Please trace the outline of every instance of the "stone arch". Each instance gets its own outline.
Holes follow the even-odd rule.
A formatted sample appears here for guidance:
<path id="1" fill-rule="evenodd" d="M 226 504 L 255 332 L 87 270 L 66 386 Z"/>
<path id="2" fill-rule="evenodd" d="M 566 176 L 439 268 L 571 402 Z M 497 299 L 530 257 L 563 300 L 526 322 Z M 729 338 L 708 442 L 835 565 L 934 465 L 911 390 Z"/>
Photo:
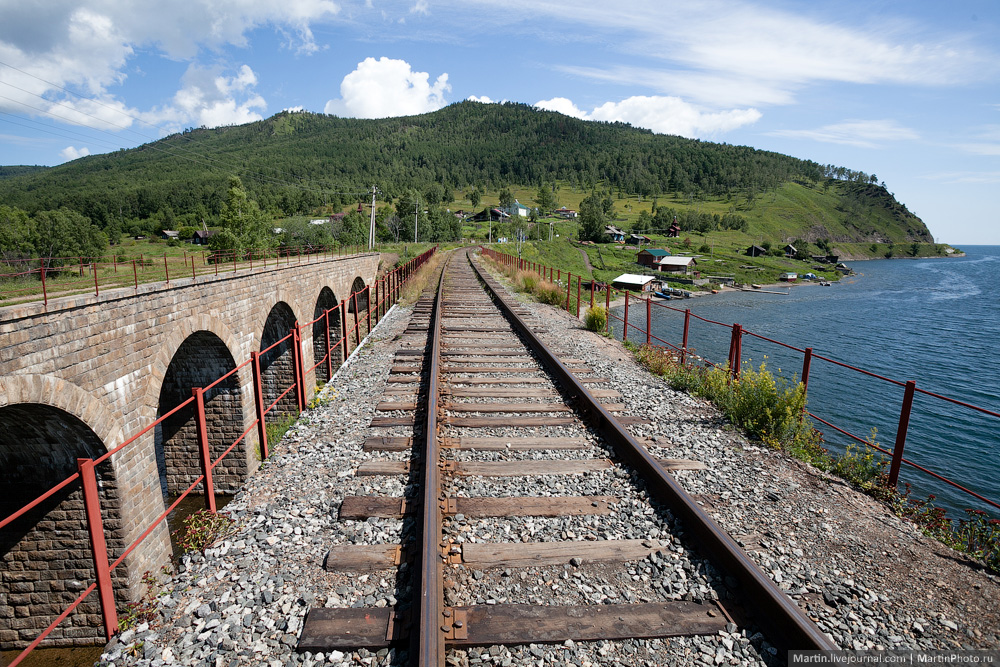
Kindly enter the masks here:
<path id="1" fill-rule="evenodd" d="M 47 375 L 26 374 L 0 376 L 0 408 L 9 405 L 30 403 L 51 406 L 77 418 L 96 434 L 109 451 L 125 440 L 123 426 L 118 415 L 99 400 L 78 386 L 65 380 Z"/>
<path id="2" fill-rule="evenodd" d="M 335 371 L 342 364 L 343 345 L 338 346 L 337 342 L 342 335 L 340 311 L 336 297 L 330 287 L 323 287 L 317 299 L 313 315 L 314 323 L 312 327 L 313 359 L 313 364 L 320 364 L 316 369 L 316 378 L 325 382 L 330 379 L 326 363 L 320 363 L 327 354 L 328 349 L 333 349 L 330 364 Z M 322 317 L 327 310 L 330 311 L 328 317 Z"/>
<path id="3" fill-rule="evenodd" d="M 234 359 L 245 361 L 249 356 L 249 348 L 241 344 L 239 340 L 224 323 L 208 315 L 196 315 L 180 321 L 173 327 L 161 346 L 147 376 L 140 408 L 140 427 L 146 426 L 156 418 L 161 387 L 169 365 L 182 343 L 197 331 L 207 331 L 221 339 Z M 248 386 L 248 373 L 244 372 L 241 385 Z"/>
<path id="4" fill-rule="evenodd" d="M 77 480 L 0 530 L 0 599 L 12 613 L 0 615 L 0 648 L 19 648 L 28 644 L 45 628 L 94 580 L 94 575 L 81 488 Z M 107 451 L 106 443 L 120 439 L 121 428 L 111 420 L 99 421 L 100 433 L 84 421 L 99 403 L 70 383 L 43 376 L 3 377 L 0 390 L 0 489 L 0 517 L 6 517 L 76 472 L 78 458 L 98 458 Z M 127 546 L 122 519 L 122 504 L 116 472 L 110 460 L 97 465 L 98 491 L 110 559 L 115 559 Z M 87 639 L 101 640 L 103 634 L 97 598 L 94 594 L 53 631 L 46 645 L 71 645 Z M 117 599 L 126 601 L 129 595 L 128 566 L 120 566 L 112 574 Z"/>
<path id="5" fill-rule="evenodd" d="M 261 331 L 260 356 L 261 377 L 265 409 L 275 401 L 282 393 L 295 384 L 294 348 L 294 339 L 289 339 L 275 345 L 279 341 L 287 336 L 296 322 L 295 314 L 290 306 L 284 301 L 278 301 L 271 309 Z M 294 387 L 284 395 L 267 415 L 267 421 L 277 421 L 288 415 L 298 413 L 298 400 L 296 390 Z"/>
<path id="6" fill-rule="evenodd" d="M 366 284 L 363 278 L 359 276 L 353 280 L 351 288 L 351 295 L 358 294 L 357 299 L 357 310 L 359 314 L 363 312 L 367 312 L 368 306 L 368 294 L 365 290 Z M 349 312 L 355 312 L 354 302 L 354 298 L 349 298 L 348 304 L 349 308 Z"/>
<path id="7" fill-rule="evenodd" d="M 192 387 L 208 387 L 235 369 L 237 364 L 228 346 L 214 332 L 199 330 L 190 334 L 175 351 L 164 373 L 157 400 L 157 418 L 172 413 L 156 427 L 154 439 L 157 467 L 164 495 L 180 495 L 202 473 L 195 404 L 190 404 L 173 413 L 173 410 L 192 398 Z M 243 409 L 244 403 L 238 374 L 234 374 L 204 391 L 205 427 L 211 456 L 214 461 L 242 434 L 245 420 Z M 214 489 L 218 492 L 234 494 L 248 474 L 246 457 L 230 454 L 213 471 Z"/>
<path id="8" fill-rule="evenodd" d="M 299 302 L 297 295 L 291 293 L 287 290 L 279 286 L 269 294 L 274 297 L 271 307 L 266 306 L 267 301 L 263 299 L 254 304 L 254 310 L 251 325 L 254 333 L 263 331 L 276 305 L 282 303 L 292 311 L 294 321 L 305 321 L 299 318 L 302 313 L 308 312 Z M 258 347 L 258 350 L 264 348 Z"/>

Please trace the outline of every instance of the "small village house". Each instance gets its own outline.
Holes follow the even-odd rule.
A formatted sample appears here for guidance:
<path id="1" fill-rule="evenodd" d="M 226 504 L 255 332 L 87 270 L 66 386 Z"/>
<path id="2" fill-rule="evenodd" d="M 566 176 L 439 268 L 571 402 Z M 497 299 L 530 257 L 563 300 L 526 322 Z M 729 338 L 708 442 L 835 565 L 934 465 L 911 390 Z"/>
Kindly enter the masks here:
<path id="1" fill-rule="evenodd" d="M 754 257 L 761 256 L 767 256 L 767 251 L 762 246 L 752 245 L 746 250 L 744 254 L 748 256 Z"/>
<path id="2" fill-rule="evenodd" d="M 783 248 L 786 257 L 793 258 L 798 252 L 796 248 L 792 244 L 786 244 Z"/>
<path id="3" fill-rule="evenodd" d="M 204 246 L 208 244 L 209 239 L 214 236 L 217 232 L 216 230 L 196 230 L 190 240 L 191 243 Z"/>
<path id="4" fill-rule="evenodd" d="M 606 225 L 604 233 L 605 236 L 609 237 L 611 242 L 623 242 L 627 233 L 613 225 Z"/>
<path id="5" fill-rule="evenodd" d="M 489 207 L 471 217 L 469 221 L 476 222 L 498 222 L 510 216 L 498 208 L 489 208 Z"/>
<path id="6" fill-rule="evenodd" d="M 514 203 L 503 212 L 512 217 L 517 216 L 524 217 L 528 217 L 529 213 L 529 208 L 521 204 L 515 199 Z"/>
<path id="7" fill-rule="evenodd" d="M 651 268 L 655 268 L 654 265 L 657 260 L 664 257 L 670 256 L 670 252 L 664 249 L 647 248 L 638 252 L 636 258 L 636 262 L 641 265 Z"/>
<path id="8" fill-rule="evenodd" d="M 656 282 L 655 277 L 633 274 L 623 274 L 612 280 L 612 285 L 617 288 L 633 291 L 645 292 L 652 291 Z"/>
<path id="9" fill-rule="evenodd" d="M 655 264 L 655 268 L 662 272 L 683 273 L 689 276 L 698 262 L 692 257 L 665 256 L 658 259 Z"/>

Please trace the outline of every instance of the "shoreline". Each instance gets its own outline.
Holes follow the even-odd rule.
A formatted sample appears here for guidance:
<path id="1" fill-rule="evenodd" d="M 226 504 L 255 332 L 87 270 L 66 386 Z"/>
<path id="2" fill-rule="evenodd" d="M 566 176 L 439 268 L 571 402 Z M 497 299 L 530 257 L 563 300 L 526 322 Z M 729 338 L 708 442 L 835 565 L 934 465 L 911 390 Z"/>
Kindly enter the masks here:
<path id="1" fill-rule="evenodd" d="M 731 287 L 723 287 L 716 293 L 705 290 L 691 291 L 691 297 L 671 299 L 670 301 L 684 301 L 695 298 L 709 297 L 731 292 L 745 292 L 761 294 L 777 294 L 786 295 L 785 292 L 776 292 L 782 288 L 789 290 L 796 287 L 819 287 L 821 283 L 810 281 L 801 283 L 785 283 L 761 284 L 761 289 L 746 289 Z M 610 301 L 610 308 L 623 307 L 625 303 L 625 297 L 618 297 Z M 654 296 L 650 293 L 644 293 L 633 298 L 640 299 L 650 296 L 654 302 L 667 301 Z M 581 308 L 581 318 L 585 309 Z M 836 281 L 831 284 L 836 285 Z"/>

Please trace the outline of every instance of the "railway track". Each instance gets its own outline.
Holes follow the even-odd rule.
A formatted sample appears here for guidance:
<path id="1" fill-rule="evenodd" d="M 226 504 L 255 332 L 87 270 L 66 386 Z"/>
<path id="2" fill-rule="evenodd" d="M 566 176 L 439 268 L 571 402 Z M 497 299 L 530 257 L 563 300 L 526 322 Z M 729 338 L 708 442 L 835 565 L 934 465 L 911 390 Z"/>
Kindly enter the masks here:
<path id="1" fill-rule="evenodd" d="M 700 462 L 654 458 L 625 428 L 632 422 L 618 396 L 580 360 L 558 355 L 537 337 L 545 325 L 502 297 L 493 280 L 462 252 L 451 258 L 434 290 L 429 290 L 417 301 L 371 427 L 411 434 L 368 438 L 364 449 L 388 454 L 358 467 L 356 475 L 407 476 L 404 496 L 347 496 L 340 507 L 340 519 L 403 518 L 402 544 L 335 546 L 323 565 L 330 571 L 364 573 L 395 570 L 401 597 L 395 607 L 315 608 L 309 611 L 298 644 L 298 651 L 406 648 L 407 665 L 442 666 L 455 652 L 477 647 L 641 640 L 652 662 L 670 659 L 670 639 L 702 635 L 739 637 L 747 628 L 761 629 L 774 650 L 837 648 L 671 478 L 670 469 L 698 469 Z"/>

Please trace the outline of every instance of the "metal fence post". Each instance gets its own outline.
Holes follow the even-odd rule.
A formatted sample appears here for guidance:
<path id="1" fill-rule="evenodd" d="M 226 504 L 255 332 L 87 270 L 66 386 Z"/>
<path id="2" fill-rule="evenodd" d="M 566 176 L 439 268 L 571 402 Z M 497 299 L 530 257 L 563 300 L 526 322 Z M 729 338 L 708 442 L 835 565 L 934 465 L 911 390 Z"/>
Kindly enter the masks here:
<path id="1" fill-rule="evenodd" d="M 645 298 L 646 304 L 646 345 L 651 345 L 651 322 L 652 318 L 651 311 L 651 298 L 647 297 Z"/>
<path id="2" fill-rule="evenodd" d="M 195 417 L 202 472 L 204 479 L 204 488 L 206 507 L 212 513 L 216 513 L 216 506 L 212 476 L 212 465 L 207 432 L 204 396 L 204 390 L 198 386 L 191 389 L 195 400 Z"/>
<path id="3" fill-rule="evenodd" d="M 349 340 L 347 328 L 347 303 L 346 299 L 342 299 L 339 306 L 341 313 L 342 350 L 343 362 L 346 362 L 349 355 Z"/>
<path id="4" fill-rule="evenodd" d="M 681 356 L 681 364 L 683 365 L 686 361 L 686 357 L 688 350 L 689 327 L 691 314 L 690 309 L 685 309 L 684 325 L 683 332 Z"/>
<path id="5" fill-rule="evenodd" d="M 93 263 L 92 268 L 94 276 L 95 288 L 95 296 L 99 296 L 99 285 L 98 280 L 97 263 Z"/>
<path id="6" fill-rule="evenodd" d="M 360 336 L 360 329 L 359 320 L 357 292 L 353 292 L 352 295 L 354 315 L 354 327 L 356 344 L 356 348 L 360 346 L 361 339 Z"/>
<path id="7" fill-rule="evenodd" d="M 804 391 L 807 391 L 810 371 L 813 348 L 809 347 L 805 348 L 801 376 L 801 381 Z"/>
<path id="8" fill-rule="evenodd" d="M 100 503 L 93 460 L 82 458 L 77 460 L 83 493 L 85 516 L 91 547 L 100 606 L 106 639 L 110 641 L 119 628 L 114 598 L 113 585 L 111 581 L 108 555 L 100 507 Z"/>
<path id="9" fill-rule="evenodd" d="M 733 324 L 729 358 L 731 375 L 734 380 L 738 379 L 742 353 L 741 352 L 742 329 L 740 324 Z"/>
<path id="10" fill-rule="evenodd" d="M 251 352 L 251 363 L 253 383 L 255 407 L 257 418 L 257 425 L 260 457 L 262 462 L 266 460 L 269 455 L 265 418 L 264 395 L 262 383 L 262 376 L 260 367 L 259 352 Z"/>
<path id="11" fill-rule="evenodd" d="M 907 381 L 905 386 L 903 399 L 890 468 L 888 483 L 890 487 L 897 487 L 899 471 L 901 466 L 911 411 L 915 387 L 915 381 Z"/>
<path id="12" fill-rule="evenodd" d="M 306 406 L 305 399 L 305 388 L 303 362 L 303 357 L 301 349 L 301 333 L 297 321 L 293 323 L 292 331 L 293 337 L 293 360 L 297 399 L 298 408 L 300 412 L 304 411 Z"/>
<path id="13" fill-rule="evenodd" d="M 630 293 L 627 289 L 625 292 L 624 321 L 623 328 L 623 337 L 622 339 L 623 343 L 627 341 L 628 329 L 629 298 Z"/>
<path id="14" fill-rule="evenodd" d="M 331 347 L 329 314 L 332 309 L 324 309 L 324 334 L 326 346 L 327 379 L 328 382 L 332 380 L 333 375 L 332 362 L 332 351 Z"/>
<path id="15" fill-rule="evenodd" d="M 366 285 L 366 290 L 365 295 L 367 311 L 367 330 L 370 335 L 372 328 L 372 291 L 370 285 Z"/>

